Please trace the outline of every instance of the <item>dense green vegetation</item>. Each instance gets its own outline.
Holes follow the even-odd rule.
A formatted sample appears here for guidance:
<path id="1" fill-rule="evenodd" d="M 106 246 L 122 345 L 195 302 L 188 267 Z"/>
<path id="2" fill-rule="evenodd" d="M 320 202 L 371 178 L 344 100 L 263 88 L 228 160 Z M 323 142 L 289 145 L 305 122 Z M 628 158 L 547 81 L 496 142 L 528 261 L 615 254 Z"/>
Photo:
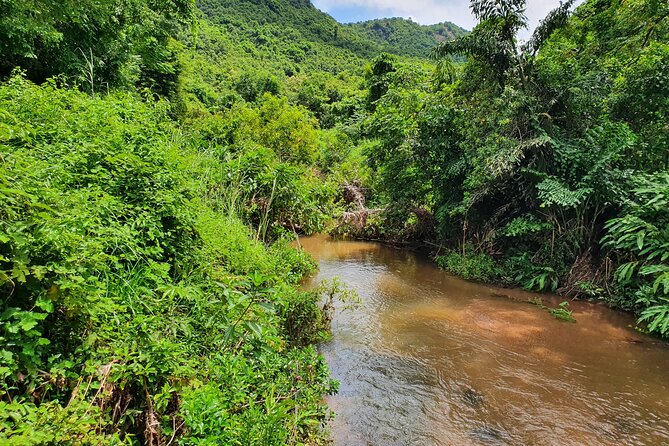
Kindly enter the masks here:
<path id="1" fill-rule="evenodd" d="M 309 0 L 279 0 L 267 1 L 245 0 L 198 0 L 197 5 L 214 23 L 224 25 L 235 32 L 241 32 L 262 42 L 273 37 L 293 36 L 293 44 L 288 40 L 285 46 L 297 49 L 301 45 L 311 47 L 326 46 L 330 54 L 347 53 L 362 57 L 373 57 L 383 50 L 405 56 L 427 57 L 436 43 L 463 35 L 465 30 L 449 22 L 428 26 L 422 26 L 412 21 L 401 18 L 384 19 L 344 25 L 340 24 L 331 17 L 315 8 Z"/>
<path id="2" fill-rule="evenodd" d="M 198 102 L 209 111 L 220 111 L 241 100 L 254 103 L 266 92 L 289 97 L 291 103 L 305 106 L 319 119 L 321 126 L 329 128 L 358 111 L 363 94 L 363 68 L 367 60 L 384 51 L 390 51 L 406 57 L 423 57 L 413 62 L 421 64 L 440 38 L 463 35 L 465 31 L 448 23 L 426 27 L 401 19 L 389 19 L 378 24 L 371 22 L 349 25 L 341 25 L 306 1 L 277 0 L 273 1 L 252 1 L 198 0 L 200 11 L 197 38 L 188 35 L 182 36 L 180 47 L 181 88 L 182 96 L 190 102 Z"/>
<path id="3" fill-rule="evenodd" d="M 5 444 L 317 444 L 328 435 L 323 426 L 329 416 L 321 398 L 335 389 L 324 363 L 311 345 L 327 336 L 329 314 L 318 304 L 323 293 L 332 298 L 343 292 L 338 284 L 311 292 L 299 292 L 298 281 L 315 267 L 310 259 L 287 244 L 296 234 L 320 230 L 333 211 L 336 185 L 312 168 L 338 136 L 321 131 L 313 113 L 298 104 L 309 100 L 298 84 L 290 91 L 295 103 L 277 95 L 287 87 L 285 79 L 257 73 L 254 67 L 217 80 L 207 75 L 223 73 L 227 65 L 215 65 L 231 38 L 227 31 L 203 21 L 198 36 L 192 33 L 194 11 L 190 3 L 152 2 L 108 10 L 113 4 L 44 5 L 44 15 L 35 15 L 27 3 L 16 0 L 2 20 L 3 44 L 20 34 L 22 46 L 3 46 L 3 82 L 0 86 L 0 282 L 2 292 L 0 367 L 0 443 Z M 238 54 L 238 62 L 253 60 L 253 54 Z M 206 47 L 196 53 L 195 41 Z"/>
<path id="4" fill-rule="evenodd" d="M 0 408 L 2 444 L 164 444 L 168 438 L 180 437 L 182 444 L 282 444 L 302 441 L 317 434 L 326 414 L 320 398 L 334 388 L 321 359 L 307 345 L 320 337 L 328 324 L 317 306 L 318 294 L 298 292 L 292 285 L 314 267 L 309 259 L 280 241 L 267 248 L 260 243 L 275 212 L 296 213 L 305 212 L 294 199 L 309 180 L 268 153 L 257 151 L 229 159 L 221 147 L 203 147 L 200 139 L 184 133 L 168 118 L 168 102 L 145 103 L 122 92 L 99 98 L 47 84 L 39 88 L 18 76 L 0 88 L 2 158 L 1 271 L 3 293 Z M 237 210 L 247 192 L 260 200 L 268 183 L 276 185 L 273 203 Z M 260 213 L 262 232 L 254 233 L 239 218 L 254 219 Z M 247 181 L 231 184 L 231 173 Z"/>
<path id="5" fill-rule="evenodd" d="M 108 0 L 65 2 L 14 0 L 3 2 L 0 17 L 0 76 L 7 77 L 16 66 L 25 69 L 30 79 L 40 82 L 57 75 L 64 75 L 69 82 L 83 84 L 94 91 L 121 86 L 149 87 L 164 95 L 170 94 L 178 77 L 178 69 L 171 43 L 171 38 L 181 26 L 190 24 L 194 10 L 190 0 L 152 1 L 148 2 L 133 0 L 120 3 Z"/>
<path id="6" fill-rule="evenodd" d="M 0 312 L 0 444 L 36 444 L 323 444 L 329 415 L 321 397 L 337 389 L 313 345 L 328 335 L 330 300 L 346 293 L 337 281 L 313 292 L 299 291 L 299 282 L 315 265 L 289 243 L 296 235 L 323 231 L 342 214 L 362 236 L 440 245 L 440 266 L 468 278 L 603 300 L 639 314 L 641 327 L 659 335 L 669 335 L 669 6 L 661 0 L 588 0 L 571 15 L 569 2 L 551 14 L 527 44 L 518 46 L 517 31 L 524 25 L 523 0 L 505 0 L 501 9 L 484 0 L 471 2 L 480 23 L 469 35 L 449 24 L 425 27 L 397 18 L 342 26 L 304 0 L 190 1 L 60 2 L 8 0 L 0 18 L 0 288 L 3 297 Z"/>
<path id="7" fill-rule="evenodd" d="M 439 261 L 448 269 L 468 277 L 520 285 L 532 289 L 601 298 L 638 313 L 651 332 L 669 334 L 669 310 L 667 272 L 667 174 L 669 158 L 669 10 L 666 1 L 588 1 L 569 16 L 570 1 L 551 13 L 527 43 L 519 47 L 516 33 L 524 24 L 524 2 L 513 0 L 500 10 L 487 1 L 471 2 L 480 23 L 468 36 L 441 44 L 434 53 L 438 66 L 428 74 L 391 57 L 378 58 L 369 77 L 372 106 L 363 124 L 370 142 L 369 158 L 375 170 L 377 190 L 389 205 L 394 225 L 399 234 L 416 221 L 417 209 L 425 209 L 435 218 L 434 233 L 425 234 L 453 250 Z M 445 56 L 467 56 L 466 64 L 455 67 Z"/>
<path id="8" fill-rule="evenodd" d="M 345 25 L 348 27 L 359 32 L 367 42 L 375 42 L 382 51 L 393 54 L 420 57 L 425 57 L 429 55 L 437 43 L 454 39 L 463 35 L 465 30 L 449 22 L 426 26 L 420 25 L 410 20 L 399 18 L 391 18 L 387 19 L 379 19 Z"/>

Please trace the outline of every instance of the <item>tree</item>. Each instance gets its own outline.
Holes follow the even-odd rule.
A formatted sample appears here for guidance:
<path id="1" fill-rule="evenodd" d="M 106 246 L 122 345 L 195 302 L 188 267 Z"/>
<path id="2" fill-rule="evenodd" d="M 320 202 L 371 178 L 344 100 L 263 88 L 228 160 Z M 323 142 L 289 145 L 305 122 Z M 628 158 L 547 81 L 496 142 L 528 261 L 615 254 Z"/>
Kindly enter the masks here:
<path id="1" fill-rule="evenodd" d="M 0 18 L 0 76 L 8 76 L 17 66 L 24 70 L 30 80 L 40 83 L 50 77 L 64 75 L 68 82 L 76 83 L 90 90 L 106 87 L 138 85 L 151 88 L 161 94 L 173 89 L 178 69 L 173 52 L 168 44 L 170 37 L 175 37 L 180 27 L 192 20 L 194 11 L 194 0 L 129 0 L 121 3 L 111 0 L 88 0 L 56 2 L 45 0 L 7 0 L 2 2 L 4 10 Z"/>
<path id="2" fill-rule="evenodd" d="M 527 19 L 525 15 L 526 0 L 472 0 L 470 7 L 479 23 L 470 34 L 451 41 L 444 42 L 435 49 L 433 54 L 435 58 L 442 58 L 452 55 L 462 55 L 475 58 L 486 63 L 493 72 L 500 86 L 504 87 L 507 75 L 512 68 L 516 69 L 518 78 L 523 88 L 527 90 L 529 81 L 528 74 L 531 63 L 542 43 L 557 29 L 565 25 L 569 15 L 569 11 L 575 0 L 568 0 L 555 9 L 546 17 L 535 31 L 529 42 L 520 49 L 518 48 L 517 35 L 520 29 L 527 27 Z"/>

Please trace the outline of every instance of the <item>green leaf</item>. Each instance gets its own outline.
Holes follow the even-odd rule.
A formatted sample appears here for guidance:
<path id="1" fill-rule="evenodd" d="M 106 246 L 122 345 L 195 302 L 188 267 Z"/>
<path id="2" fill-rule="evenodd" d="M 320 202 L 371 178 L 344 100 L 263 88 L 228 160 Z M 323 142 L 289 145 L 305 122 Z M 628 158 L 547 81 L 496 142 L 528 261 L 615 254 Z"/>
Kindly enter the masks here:
<path id="1" fill-rule="evenodd" d="M 249 330 L 251 330 L 255 335 L 255 336 L 259 338 L 262 337 L 262 330 L 260 326 L 260 325 L 253 321 L 246 321 L 245 324 Z"/>
<path id="2" fill-rule="evenodd" d="M 227 343 L 231 340 L 233 336 L 235 331 L 235 327 L 231 325 L 225 330 L 224 337 L 224 342 Z"/>
<path id="3" fill-rule="evenodd" d="M 17 263 L 12 270 L 12 275 L 16 280 L 17 282 L 22 283 L 26 283 L 27 277 L 31 274 L 26 265 L 21 263 Z"/>
<path id="4" fill-rule="evenodd" d="M 36 326 L 38 325 L 38 320 L 35 319 L 30 317 L 22 317 L 19 322 L 18 326 L 24 331 L 27 332 L 31 330 Z"/>
<path id="5" fill-rule="evenodd" d="M 658 276 L 653 285 L 653 289 L 654 293 L 657 293 L 660 289 L 662 286 L 662 290 L 664 294 L 669 294 L 669 272 L 664 272 L 664 273 Z"/>
<path id="6" fill-rule="evenodd" d="M 638 250 L 642 250 L 644 245 L 644 241 L 646 234 L 645 232 L 639 232 L 637 235 L 637 244 Z"/>
<path id="7" fill-rule="evenodd" d="M 265 310 L 270 313 L 276 313 L 276 306 L 273 304 L 269 302 L 259 302 L 258 305 Z"/>
<path id="8" fill-rule="evenodd" d="M 48 313 L 52 313 L 54 310 L 54 303 L 49 299 L 45 296 L 38 298 L 35 305 L 39 308 Z"/>
<path id="9" fill-rule="evenodd" d="M 631 279 L 637 266 L 639 265 L 639 261 L 635 262 L 632 262 L 621 265 L 618 269 L 616 273 L 617 278 L 620 283 L 625 282 L 629 282 Z"/>

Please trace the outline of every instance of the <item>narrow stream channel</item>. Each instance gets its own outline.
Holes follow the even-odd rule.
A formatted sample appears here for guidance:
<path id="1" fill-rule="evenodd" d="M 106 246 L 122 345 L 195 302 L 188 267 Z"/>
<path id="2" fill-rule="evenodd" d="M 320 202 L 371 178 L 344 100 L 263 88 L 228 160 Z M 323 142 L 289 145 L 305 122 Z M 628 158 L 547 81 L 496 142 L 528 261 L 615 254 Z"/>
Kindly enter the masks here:
<path id="1" fill-rule="evenodd" d="M 333 340 L 320 346 L 335 378 L 340 381 L 340 392 L 327 400 L 337 416 L 331 425 L 335 446 L 465 445 L 669 445 L 669 346 L 634 331 L 633 318 L 600 305 L 578 302 L 570 303 L 576 323 L 557 321 L 548 312 L 526 302 L 536 294 L 467 283 L 441 271 L 419 256 L 374 243 L 331 241 L 322 236 L 301 239 L 302 246 L 317 259 L 321 270 L 312 283 L 336 276 L 359 293 L 362 302 L 353 310 L 338 308 L 333 323 Z M 557 305 L 560 301 L 542 296 L 547 306 Z"/>

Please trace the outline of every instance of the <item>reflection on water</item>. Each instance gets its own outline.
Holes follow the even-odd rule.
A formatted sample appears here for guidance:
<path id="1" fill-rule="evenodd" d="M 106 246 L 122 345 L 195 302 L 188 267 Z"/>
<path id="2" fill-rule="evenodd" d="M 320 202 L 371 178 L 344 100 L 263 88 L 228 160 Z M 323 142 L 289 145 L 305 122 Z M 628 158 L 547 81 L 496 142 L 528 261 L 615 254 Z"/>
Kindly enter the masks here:
<path id="1" fill-rule="evenodd" d="M 319 261 L 320 273 L 312 283 L 335 276 L 358 291 L 363 303 L 355 310 L 338 310 L 333 323 L 333 340 L 320 346 L 335 378 L 341 382 L 339 393 L 328 400 L 337 417 L 331 426 L 336 446 L 371 445 L 669 445 L 669 346 L 634 332 L 632 318 L 598 305 L 575 302 L 571 305 L 577 324 L 560 322 L 538 307 L 526 303 L 533 294 L 474 284 L 451 277 L 418 256 L 372 243 L 330 241 L 321 236 L 301 239 L 302 246 Z"/>

